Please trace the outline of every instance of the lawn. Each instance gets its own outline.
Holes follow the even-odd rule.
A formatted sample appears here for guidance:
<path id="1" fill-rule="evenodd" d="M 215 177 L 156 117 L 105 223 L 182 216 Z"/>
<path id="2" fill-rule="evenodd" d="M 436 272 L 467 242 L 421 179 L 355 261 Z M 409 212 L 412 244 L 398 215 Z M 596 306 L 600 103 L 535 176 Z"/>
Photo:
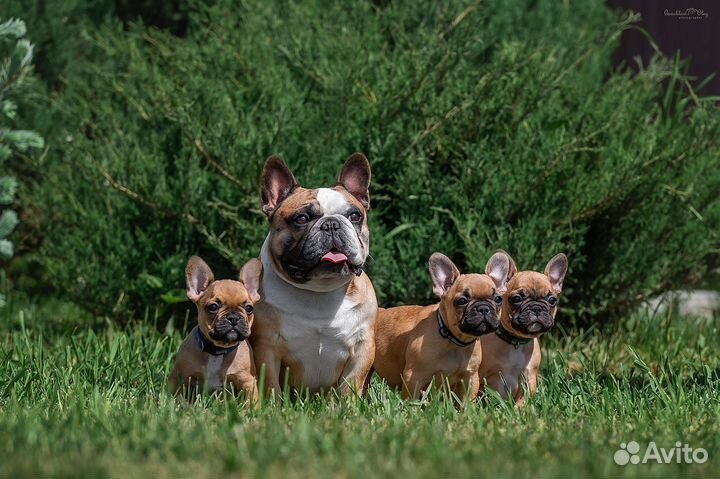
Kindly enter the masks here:
<path id="1" fill-rule="evenodd" d="M 447 399 L 402 403 L 397 394 L 375 381 L 366 398 L 339 399 L 328 397 L 266 405 L 252 412 L 240 408 L 236 400 L 205 398 L 191 405 L 164 395 L 164 380 L 182 336 L 178 327 L 157 328 L 151 314 L 122 328 L 100 318 L 91 317 L 66 304 L 52 302 L 39 306 L 15 299 L 1 310 L 0 375 L 0 475 L 16 477 L 43 475 L 77 477 L 351 477 L 486 477 L 613 476 L 687 476 L 716 474 L 719 445 L 720 383 L 718 321 L 700 321 L 687 318 L 635 316 L 624 321 L 621 329 L 584 331 L 556 330 L 542 341 L 544 352 L 540 393 L 521 411 L 495 398 L 457 412 Z M 635 440 L 641 444 L 641 454 L 650 441 L 669 449 L 678 441 L 708 450 L 709 460 L 703 464 L 646 464 L 619 466 L 612 459 L 620 444 Z"/>

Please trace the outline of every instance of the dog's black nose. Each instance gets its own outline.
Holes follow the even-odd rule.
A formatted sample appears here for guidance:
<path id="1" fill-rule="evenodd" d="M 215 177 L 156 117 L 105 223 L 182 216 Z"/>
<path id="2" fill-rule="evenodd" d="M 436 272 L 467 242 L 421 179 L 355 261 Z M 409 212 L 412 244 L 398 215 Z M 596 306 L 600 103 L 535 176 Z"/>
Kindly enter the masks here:
<path id="1" fill-rule="evenodd" d="M 229 313 L 226 317 L 227 320 L 234 326 L 240 321 L 241 317 L 238 313 L 232 312 L 234 313 Z"/>
<path id="2" fill-rule="evenodd" d="M 341 226 L 340 222 L 336 219 L 328 219 L 320 227 L 322 231 L 331 232 L 339 230 Z"/>
<path id="3" fill-rule="evenodd" d="M 532 305 L 527 308 L 529 309 L 536 314 L 541 314 L 544 310 L 544 308 L 540 305 Z"/>
<path id="4" fill-rule="evenodd" d="M 489 314 L 491 310 L 489 306 L 484 304 L 479 304 L 474 307 L 475 311 L 480 314 L 485 315 Z"/>

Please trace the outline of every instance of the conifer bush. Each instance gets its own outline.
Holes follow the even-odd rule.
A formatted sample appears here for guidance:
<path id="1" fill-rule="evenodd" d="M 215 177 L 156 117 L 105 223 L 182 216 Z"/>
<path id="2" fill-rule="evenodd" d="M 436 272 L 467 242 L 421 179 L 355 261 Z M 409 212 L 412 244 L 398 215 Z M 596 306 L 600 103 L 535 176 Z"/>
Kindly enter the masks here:
<path id="1" fill-rule="evenodd" d="M 466 271 L 479 271 L 496 248 L 508 250 L 522 269 L 541 268 L 553 254 L 564 250 L 571 260 L 562 315 L 606 321 L 635 308 L 639 299 L 666 288 L 694 284 L 718 256 L 720 120 L 717 105 L 688 89 L 680 65 L 661 58 L 635 76 L 611 68 L 611 55 L 630 17 L 608 10 L 601 2 L 501 2 L 260 2 L 193 7 L 184 37 L 138 24 L 101 26 L 82 41 L 83 54 L 64 81 L 61 91 L 47 100 L 42 115 L 52 120 L 50 151 L 35 166 L 39 176 L 28 202 L 43 238 L 39 255 L 49 282 L 87 308 L 110 316 L 181 299 L 182 271 L 188 255 L 200 253 L 227 275 L 258 251 L 268 228 L 259 206 L 259 176 L 264 158 L 274 153 L 284 157 L 304 186 L 331 184 L 344 159 L 355 150 L 365 152 L 372 163 L 371 260 L 368 269 L 382 305 L 432 301 L 426 262 L 432 251 L 444 252 Z"/>
<path id="2" fill-rule="evenodd" d="M 17 97 L 22 96 L 22 89 L 32 68 L 33 46 L 25 37 L 26 27 L 23 21 L 18 19 L 0 19 L 0 167 L 3 171 L 0 175 L 0 260 L 3 264 L 14 255 L 14 246 L 9 236 L 18 224 L 18 214 L 11 207 L 15 201 L 18 184 L 15 177 L 7 174 L 9 161 L 13 154 L 25 152 L 31 148 L 43 147 L 43 139 L 33 131 L 16 128 L 15 123 L 18 108 Z M 4 297 L 0 293 L 0 307 L 4 302 Z M 4 278 L 4 272 L 0 270 L 0 278 Z"/>

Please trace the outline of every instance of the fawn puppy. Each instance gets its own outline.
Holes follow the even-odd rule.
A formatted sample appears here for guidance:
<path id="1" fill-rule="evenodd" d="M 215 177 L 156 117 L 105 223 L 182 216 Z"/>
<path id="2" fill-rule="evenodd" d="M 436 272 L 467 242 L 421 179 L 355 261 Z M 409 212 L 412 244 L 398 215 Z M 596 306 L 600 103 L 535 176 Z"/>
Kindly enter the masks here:
<path id="1" fill-rule="evenodd" d="M 496 334 L 484 336 L 481 340 L 483 356 L 479 371 L 479 381 L 481 390 L 487 386 L 499 392 L 502 397 L 514 399 L 516 404 L 521 407 L 524 403 L 524 386 L 531 395 L 535 393 L 537 386 L 537 376 L 541 361 L 541 354 L 538 338 L 553 327 L 557 311 L 558 299 L 568 267 L 567 257 L 563 254 L 558 254 L 549 261 L 543 273 L 528 271 L 516 272 L 515 263 L 511 262 L 510 276 L 504 296 L 500 323 Z"/>
<path id="2" fill-rule="evenodd" d="M 375 331 L 376 347 L 374 369 L 391 387 L 402 388 L 403 398 L 418 398 L 433 380 L 438 387 L 446 384 L 463 400 L 467 397 L 474 398 L 478 391 L 477 372 L 482 356 L 481 346 L 477 339 L 482 335 L 496 332 L 510 264 L 510 257 L 502 251 L 493 255 L 488 262 L 484 274 L 461 274 L 449 258 L 439 253 L 434 253 L 429 260 L 429 269 L 434 293 L 441 299 L 438 304 L 427 306 L 403 306 L 379 310 Z"/>
<path id="3" fill-rule="evenodd" d="M 256 371 L 251 348 L 247 340 L 250 335 L 254 313 L 254 305 L 259 299 L 259 290 L 262 273 L 262 265 L 258 259 L 253 259 L 244 265 L 240 274 L 241 281 L 229 280 L 215 280 L 212 271 L 202 259 L 196 256 L 190 259 L 186 268 L 187 297 L 198 307 L 198 323 L 181 344 L 174 367 L 168 380 L 169 391 L 175 393 L 185 388 L 215 390 L 228 385 L 236 391 L 243 391 L 250 403 L 256 402 L 258 397 Z"/>

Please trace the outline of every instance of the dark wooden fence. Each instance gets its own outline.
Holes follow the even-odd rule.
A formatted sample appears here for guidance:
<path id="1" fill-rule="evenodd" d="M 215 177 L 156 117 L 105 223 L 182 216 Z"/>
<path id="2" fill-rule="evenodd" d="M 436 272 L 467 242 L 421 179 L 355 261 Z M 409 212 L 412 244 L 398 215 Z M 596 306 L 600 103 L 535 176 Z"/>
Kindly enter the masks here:
<path id="1" fill-rule="evenodd" d="M 716 0 L 608 0 L 608 5 L 614 8 L 638 12 L 643 16 L 640 26 L 649 32 L 662 51 L 668 56 L 673 56 L 679 51 L 682 58 L 688 58 L 691 62 L 689 73 L 694 76 L 696 85 L 702 80 L 715 73 L 715 77 L 698 93 L 704 95 L 720 95 L 720 1 Z M 636 30 L 631 30 L 624 33 L 614 59 L 616 66 L 623 62 L 633 68 L 635 64 L 634 57 L 638 56 L 642 58 L 643 64 L 647 65 L 654 52 L 646 37 Z"/>

